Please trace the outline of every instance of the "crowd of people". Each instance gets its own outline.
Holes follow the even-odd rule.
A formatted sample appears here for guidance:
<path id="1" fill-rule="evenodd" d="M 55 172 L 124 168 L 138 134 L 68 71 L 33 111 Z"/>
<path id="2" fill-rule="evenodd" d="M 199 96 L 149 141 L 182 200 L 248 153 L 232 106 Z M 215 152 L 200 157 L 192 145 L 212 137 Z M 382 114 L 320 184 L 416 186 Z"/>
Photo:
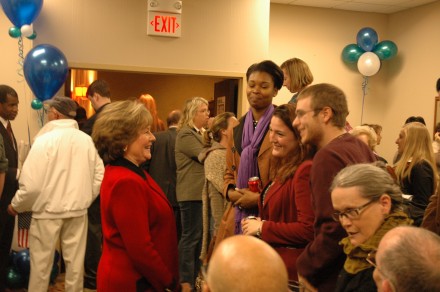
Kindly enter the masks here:
<path id="1" fill-rule="evenodd" d="M 336 86 L 324 83 L 311 85 L 313 76 L 307 64 L 299 58 L 291 58 L 280 66 L 268 60 L 253 64 L 246 71 L 246 92 L 249 110 L 239 119 L 231 112 L 220 113 L 210 119 L 209 102 L 203 97 L 190 98 L 182 107 L 169 113 L 165 124 L 158 116 L 154 97 L 144 93 L 135 101 L 130 100 L 111 102 L 110 85 L 103 80 L 96 80 L 88 88 L 87 95 L 96 113 L 85 121 L 77 122 L 78 105 L 68 97 L 55 97 L 43 103 L 49 120 L 38 133 L 22 168 L 18 169 L 17 145 L 10 123 L 18 114 L 18 95 L 10 86 L 0 84 L 0 292 L 6 291 L 6 273 L 16 214 L 32 211 L 32 219 L 29 231 L 30 266 L 29 291 L 47 291 L 55 249 L 59 243 L 65 265 L 65 291 L 99 290 L 103 291 L 440 291 L 440 211 L 438 166 L 440 137 L 437 132 L 433 143 L 423 119 L 409 118 L 402 127 L 396 141 L 397 151 L 392 165 L 374 149 L 381 141 L 382 126 L 375 124 L 358 125 L 347 131 L 348 104 L 344 92 Z M 274 105 L 273 100 L 283 85 L 294 95 L 288 104 Z"/>

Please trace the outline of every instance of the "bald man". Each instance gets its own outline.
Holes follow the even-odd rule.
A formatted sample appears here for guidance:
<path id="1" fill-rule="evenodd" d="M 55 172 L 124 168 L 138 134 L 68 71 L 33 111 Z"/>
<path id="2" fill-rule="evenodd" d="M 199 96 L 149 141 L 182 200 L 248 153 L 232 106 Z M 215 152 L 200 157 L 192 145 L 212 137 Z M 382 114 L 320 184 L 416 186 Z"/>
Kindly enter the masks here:
<path id="1" fill-rule="evenodd" d="M 230 291 L 238 292 L 245 291 L 254 291 L 277 292 L 288 291 L 288 280 L 287 271 L 283 261 L 276 251 L 263 241 L 251 236 L 237 235 L 223 240 L 214 252 L 209 264 L 204 289 L 205 292 L 209 291 L 213 292 Z"/>
<path id="2" fill-rule="evenodd" d="M 397 227 L 386 233 L 379 244 L 376 256 L 376 267 L 373 274 L 379 292 L 387 292 L 396 291 L 403 292 L 418 291 L 416 292 L 440 291 L 440 237 L 434 233 L 422 228 L 404 226 L 406 227 Z"/>

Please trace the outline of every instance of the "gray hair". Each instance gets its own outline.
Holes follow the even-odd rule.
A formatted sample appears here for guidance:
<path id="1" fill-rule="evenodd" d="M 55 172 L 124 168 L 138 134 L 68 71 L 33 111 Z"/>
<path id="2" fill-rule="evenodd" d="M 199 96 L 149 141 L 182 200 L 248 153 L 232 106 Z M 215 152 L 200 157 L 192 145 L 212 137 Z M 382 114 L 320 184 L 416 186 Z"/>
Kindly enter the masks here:
<path id="1" fill-rule="evenodd" d="M 179 130 L 184 126 L 186 125 L 190 127 L 194 127 L 193 120 L 196 114 L 199 107 L 204 104 L 208 106 L 209 105 L 207 100 L 201 97 L 195 97 L 191 99 L 188 99 L 185 103 L 183 110 L 182 116 L 178 124 L 178 130 Z"/>
<path id="2" fill-rule="evenodd" d="M 377 144 L 377 135 L 373 128 L 369 126 L 355 126 L 350 132 L 350 134 L 356 137 L 363 135 L 366 135 L 368 139 L 368 145 L 370 149 L 374 151 Z"/>
<path id="3" fill-rule="evenodd" d="M 402 292 L 419 291 L 417 292 L 432 291 L 440 291 L 440 270 L 439 266 L 440 260 L 440 237 L 434 233 L 424 229 L 409 226 L 397 227 L 393 229 L 385 235 L 383 240 L 387 240 L 391 243 L 381 252 L 380 261 L 380 268 L 386 278 L 393 284 L 396 291 Z"/>
<path id="4" fill-rule="evenodd" d="M 369 164 L 354 164 L 346 167 L 339 172 L 334 179 L 331 186 L 330 191 L 332 191 L 336 188 L 341 188 L 358 187 L 360 190 L 361 196 L 370 200 L 377 200 L 384 194 L 389 195 L 392 201 L 392 206 L 391 211 L 393 212 L 401 208 L 402 202 L 402 193 L 399 186 L 394 181 L 390 174 L 384 168 L 379 165 Z"/>

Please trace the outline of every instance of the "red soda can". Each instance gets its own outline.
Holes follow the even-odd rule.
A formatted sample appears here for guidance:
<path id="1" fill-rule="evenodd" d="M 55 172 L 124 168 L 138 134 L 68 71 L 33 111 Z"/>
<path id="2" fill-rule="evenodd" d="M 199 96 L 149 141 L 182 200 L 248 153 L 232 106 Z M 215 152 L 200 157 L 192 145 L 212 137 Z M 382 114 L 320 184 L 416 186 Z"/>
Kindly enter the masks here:
<path id="1" fill-rule="evenodd" d="M 259 191 L 260 193 L 262 188 L 261 184 L 261 181 L 259 177 L 250 177 L 248 181 L 248 187 L 250 191 L 259 193 Z"/>

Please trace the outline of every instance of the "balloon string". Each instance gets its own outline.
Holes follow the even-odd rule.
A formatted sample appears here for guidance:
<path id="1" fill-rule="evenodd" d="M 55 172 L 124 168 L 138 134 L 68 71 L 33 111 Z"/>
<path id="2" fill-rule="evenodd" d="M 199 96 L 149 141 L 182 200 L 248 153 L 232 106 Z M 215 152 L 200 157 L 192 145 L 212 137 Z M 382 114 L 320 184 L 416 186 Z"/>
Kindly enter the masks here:
<path id="1" fill-rule="evenodd" d="M 21 35 L 18 39 L 18 47 L 19 55 L 18 53 L 19 58 L 18 62 L 19 68 L 17 71 L 18 75 L 21 77 L 23 77 L 17 82 L 23 82 L 24 80 L 23 70 L 24 58 L 23 37 L 22 39 Z"/>
<path id="2" fill-rule="evenodd" d="M 368 77 L 366 76 L 364 76 L 364 79 L 362 83 L 362 89 L 363 93 L 362 102 L 361 121 L 361 125 L 363 124 L 363 120 L 364 106 L 365 97 L 367 94 Z"/>

